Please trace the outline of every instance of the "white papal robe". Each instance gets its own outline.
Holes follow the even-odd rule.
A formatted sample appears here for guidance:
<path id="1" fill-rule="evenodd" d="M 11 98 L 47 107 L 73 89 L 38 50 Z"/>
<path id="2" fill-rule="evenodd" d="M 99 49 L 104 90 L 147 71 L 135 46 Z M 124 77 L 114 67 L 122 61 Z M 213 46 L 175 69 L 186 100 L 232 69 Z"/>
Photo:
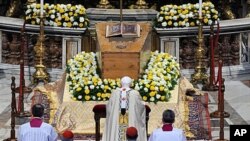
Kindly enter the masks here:
<path id="1" fill-rule="evenodd" d="M 183 130 L 175 128 L 174 127 L 172 131 L 163 131 L 162 128 L 157 128 L 159 129 L 154 130 L 152 134 L 150 136 L 149 141 L 186 141 L 186 138 L 184 133 Z"/>
<path id="2" fill-rule="evenodd" d="M 127 103 L 128 123 L 128 127 L 133 126 L 138 130 L 138 136 L 137 141 L 147 141 L 146 130 L 145 117 L 146 119 L 146 113 L 144 101 L 142 101 L 142 99 L 138 91 L 134 90 L 131 90 L 127 92 Z M 107 112 L 105 126 L 102 141 L 121 141 L 119 137 L 119 117 L 121 109 L 121 89 L 117 89 L 113 91 L 109 100 L 106 107 Z"/>

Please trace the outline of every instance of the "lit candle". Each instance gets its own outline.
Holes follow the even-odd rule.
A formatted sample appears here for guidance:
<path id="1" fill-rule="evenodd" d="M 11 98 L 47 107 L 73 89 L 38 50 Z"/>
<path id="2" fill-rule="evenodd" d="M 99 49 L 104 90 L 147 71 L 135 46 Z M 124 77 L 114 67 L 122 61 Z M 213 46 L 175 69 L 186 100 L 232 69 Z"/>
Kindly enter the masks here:
<path id="1" fill-rule="evenodd" d="M 202 16 L 202 0 L 199 0 L 199 18 L 203 17 Z"/>
<path id="2" fill-rule="evenodd" d="M 40 0 L 40 14 L 42 18 L 43 16 L 43 12 L 44 0 Z"/>

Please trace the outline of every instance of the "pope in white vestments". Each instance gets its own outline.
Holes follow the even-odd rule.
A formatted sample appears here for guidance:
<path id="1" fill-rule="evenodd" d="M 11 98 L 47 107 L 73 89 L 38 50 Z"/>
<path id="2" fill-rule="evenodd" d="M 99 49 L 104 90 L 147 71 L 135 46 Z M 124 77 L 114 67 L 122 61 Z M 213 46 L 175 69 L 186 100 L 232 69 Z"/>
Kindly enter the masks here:
<path id="1" fill-rule="evenodd" d="M 138 130 L 138 136 L 137 141 L 147 141 L 146 130 L 146 113 L 144 101 L 142 101 L 142 99 L 138 91 L 131 89 L 130 87 L 132 80 L 128 77 L 126 76 L 121 79 L 122 88 L 119 88 L 113 91 L 106 107 L 107 112 L 106 115 L 106 119 L 104 131 L 102 139 L 102 141 L 126 141 L 126 132 L 127 127 L 133 126 L 134 127 Z"/>

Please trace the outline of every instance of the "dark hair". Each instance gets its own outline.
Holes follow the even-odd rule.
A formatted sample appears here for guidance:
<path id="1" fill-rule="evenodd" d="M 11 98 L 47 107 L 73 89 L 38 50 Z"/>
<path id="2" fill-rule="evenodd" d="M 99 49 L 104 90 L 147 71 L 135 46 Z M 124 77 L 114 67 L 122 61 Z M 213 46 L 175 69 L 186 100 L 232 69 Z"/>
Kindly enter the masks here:
<path id="1" fill-rule="evenodd" d="M 36 104 L 32 106 L 32 115 L 35 117 L 42 117 L 44 113 L 44 106 L 41 104 Z"/>
<path id="2" fill-rule="evenodd" d="M 174 123 L 175 119 L 175 114 L 172 110 L 168 109 L 164 111 L 163 114 L 162 121 L 165 123 Z"/>

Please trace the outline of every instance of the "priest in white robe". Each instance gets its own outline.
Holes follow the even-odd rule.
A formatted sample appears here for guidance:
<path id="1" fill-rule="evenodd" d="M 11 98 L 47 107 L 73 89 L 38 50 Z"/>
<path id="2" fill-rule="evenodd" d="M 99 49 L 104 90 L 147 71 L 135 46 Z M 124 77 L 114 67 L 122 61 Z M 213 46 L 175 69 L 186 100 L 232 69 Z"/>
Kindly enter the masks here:
<path id="1" fill-rule="evenodd" d="M 182 129 L 175 128 L 174 129 L 173 124 L 175 120 L 175 114 L 172 110 L 168 109 L 169 110 L 165 110 L 163 113 L 162 119 L 163 125 L 162 127 L 155 130 L 153 132 L 150 136 L 149 139 L 149 141 L 185 141 L 187 140 L 185 135 Z"/>
<path id="2" fill-rule="evenodd" d="M 138 91 L 131 89 L 130 86 L 132 82 L 131 78 L 127 76 L 126 76 L 121 79 L 121 81 L 122 87 L 117 89 L 113 91 L 106 107 L 107 113 L 104 131 L 102 139 L 102 141 L 126 141 L 126 129 L 131 126 L 135 127 L 138 131 L 138 136 L 137 141 L 147 141 L 146 130 L 146 115 L 145 104 L 140 95 Z"/>

